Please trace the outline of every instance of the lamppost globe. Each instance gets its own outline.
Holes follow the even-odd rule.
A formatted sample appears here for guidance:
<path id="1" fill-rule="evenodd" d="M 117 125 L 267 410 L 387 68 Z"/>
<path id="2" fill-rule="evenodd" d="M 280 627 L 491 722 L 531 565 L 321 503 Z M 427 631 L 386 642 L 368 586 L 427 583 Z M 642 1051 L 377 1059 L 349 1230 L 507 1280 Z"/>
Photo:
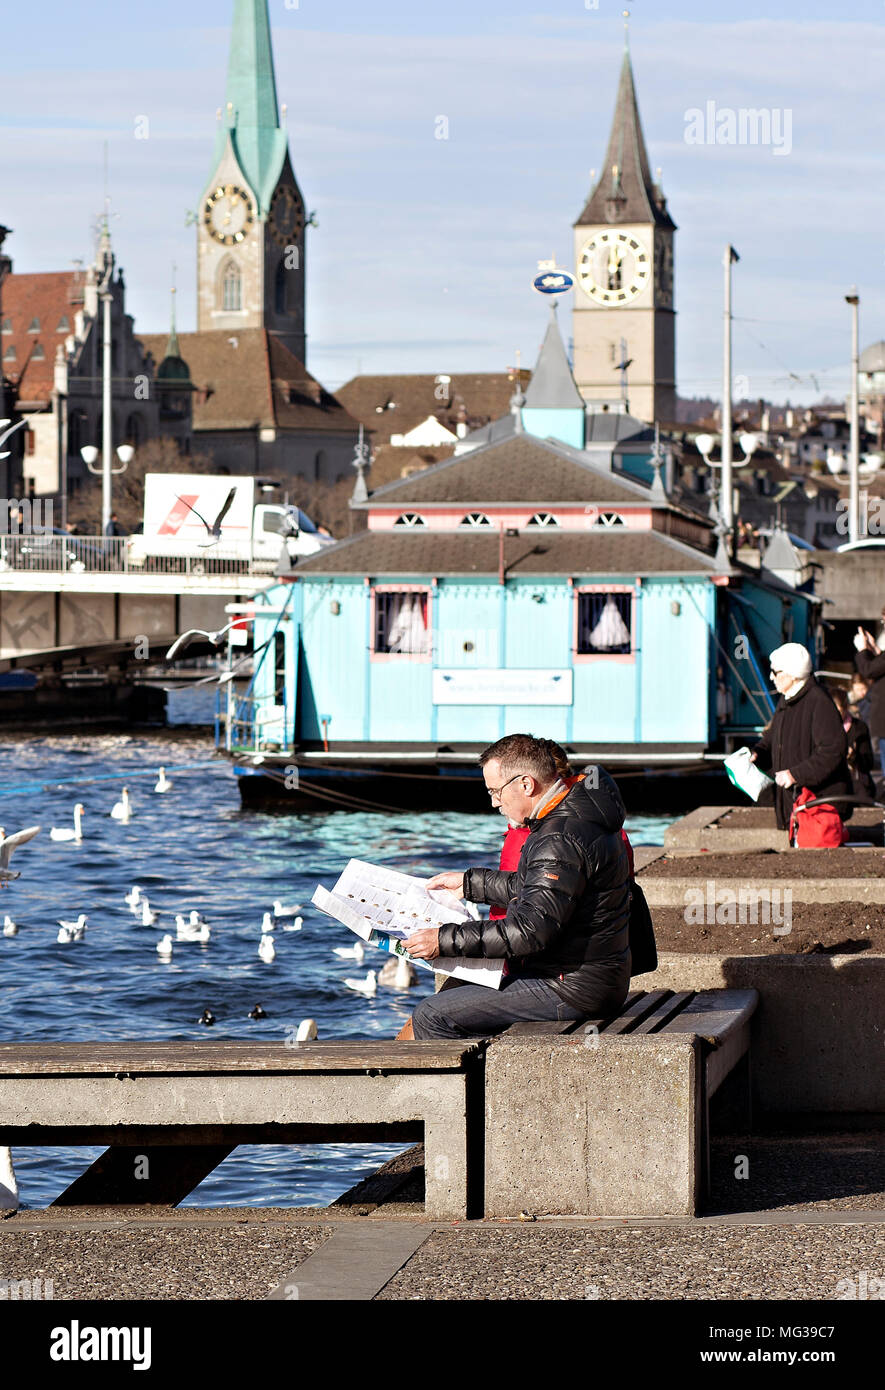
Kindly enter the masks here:
<path id="1" fill-rule="evenodd" d="M 122 463 L 127 466 L 131 462 L 135 455 L 135 451 L 134 447 L 128 444 L 122 444 L 117 447 L 116 452 L 117 456 Z"/>
<path id="2" fill-rule="evenodd" d="M 704 458 L 708 459 L 714 446 L 715 441 L 713 436 L 709 434 L 701 434 L 696 437 L 695 442 L 697 448 Z"/>
<path id="3" fill-rule="evenodd" d="M 82 447 L 80 451 L 81 456 L 88 467 L 94 465 L 99 455 L 97 447 L 90 445 Z"/>

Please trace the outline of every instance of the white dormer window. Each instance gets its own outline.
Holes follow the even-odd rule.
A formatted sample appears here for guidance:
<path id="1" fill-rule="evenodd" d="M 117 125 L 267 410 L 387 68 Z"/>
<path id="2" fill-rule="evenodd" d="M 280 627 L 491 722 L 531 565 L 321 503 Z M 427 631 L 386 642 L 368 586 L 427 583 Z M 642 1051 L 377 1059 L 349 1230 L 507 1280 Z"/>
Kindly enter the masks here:
<path id="1" fill-rule="evenodd" d="M 555 527 L 559 525 L 557 518 L 552 514 L 548 512 L 540 512 L 533 515 L 527 524 L 528 526 L 537 527 Z"/>
<path id="2" fill-rule="evenodd" d="M 412 529 L 426 526 L 426 520 L 419 514 L 409 512 L 400 515 L 393 525 L 398 528 Z"/>
<path id="3" fill-rule="evenodd" d="M 471 512 L 463 517 L 460 525 L 465 528 L 489 527 L 491 523 L 489 519 L 485 514 L 478 512 Z"/>
<path id="4" fill-rule="evenodd" d="M 622 526 L 625 524 L 622 517 L 618 514 L 614 512 L 604 512 L 599 514 L 594 525 L 607 528 L 618 526 Z"/>

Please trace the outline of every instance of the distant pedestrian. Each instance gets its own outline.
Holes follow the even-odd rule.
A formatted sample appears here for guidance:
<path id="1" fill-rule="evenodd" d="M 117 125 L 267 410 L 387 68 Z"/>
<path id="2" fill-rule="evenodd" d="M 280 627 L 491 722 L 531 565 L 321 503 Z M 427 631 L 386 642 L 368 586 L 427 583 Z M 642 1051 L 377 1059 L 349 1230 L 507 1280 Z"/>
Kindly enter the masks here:
<path id="1" fill-rule="evenodd" d="M 854 640 L 856 651 L 855 661 L 860 676 L 868 682 L 870 687 L 870 700 L 868 724 L 872 738 L 879 740 L 879 754 L 881 770 L 885 776 L 885 652 L 881 652 L 874 638 L 865 628 L 858 627 Z"/>
<path id="2" fill-rule="evenodd" d="M 771 677 L 781 697 L 768 727 L 755 747 L 752 756 L 763 771 L 770 771 L 775 781 L 774 804 L 778 829 L 788 829 L 794 802 L 805 788 L 816 798 L 844 797 L 852 795 L 852 783 L 846 760 L 847 742 L 841 718 L 830 696 L 815 680 L 810 653 L 799 643 L 787 643 L 770 653 Z"/>
<path id="3" fill-rule="evenodd" d="M 829 691 L 841 716 L 848 746 L 846 759 L 852 780 L 854 795 L 860 801 L 874 802 L 875 790 L 872 775 L 874 760 L 869 730 L 866 723 L 852 713 L 847 694 L 838 687 Z"/>
<path id="4" fill-rule="evenodd" d="M 117 537 L 123 534 L 123 528 L 120 526 L 117 515 L 114 511 L 105 527 L 104 532 L 105 537 Z"/>
<path id="5" fill-rule="evenodd" d="M 848 699 L 851 712 L 869 726 L 871 705 L 870 694 L 870 683 L 858 674 L 854 674 L 848 689 Z"/>

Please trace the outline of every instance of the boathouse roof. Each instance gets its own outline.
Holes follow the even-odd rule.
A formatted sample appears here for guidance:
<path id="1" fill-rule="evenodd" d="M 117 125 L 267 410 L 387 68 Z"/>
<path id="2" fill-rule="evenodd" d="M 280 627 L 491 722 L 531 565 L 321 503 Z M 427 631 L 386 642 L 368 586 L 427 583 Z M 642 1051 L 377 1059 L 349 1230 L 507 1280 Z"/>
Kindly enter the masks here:
<path id="1" fill-rule="evenodd" d="M 574 532 L 555 535 L 525 531 L 503 538 L 504 569 L 507 576 L 620 575 L 713 574 L 718 572 L 714 557 L 656 531 L 623 531 L 612 532 Z M 500 540 L 498 534 L 420 531 L 366 531 L 297 563 L 295 575 L 331 574 L 372 576 L 391 575 L 496 575 L 500 568 Z"/>
<path id="2" fill-rule="evenodd" d="M 390 483 L 372 493 L 363 510 L 382 505 L 469 504 L 566 502 L 648 506 L 652 504 L 648 488 L 629 479 L 616 477 L 567 446 L 522 434 L 514 434 L 443 461 L 407 479 Z"/>

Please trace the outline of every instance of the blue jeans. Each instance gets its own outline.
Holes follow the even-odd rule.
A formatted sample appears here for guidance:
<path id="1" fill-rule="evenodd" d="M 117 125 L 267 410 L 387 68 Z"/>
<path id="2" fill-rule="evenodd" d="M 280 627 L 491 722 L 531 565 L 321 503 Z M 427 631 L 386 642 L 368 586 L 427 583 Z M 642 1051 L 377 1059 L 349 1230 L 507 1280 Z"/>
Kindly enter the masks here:
<path id="1" fill-rule="evenodd" d="M 586 1017 L 586 1013 L 564 1002 L 545 979 L 512 976 L 505 979 L 499 991 L 481 985 L 467 984 L 445 989 L 421 1002 L 412 1017 L 415 1040 L 442 1039 L 489 1036 L 499 1033 L 515 1022 L 576 1020 Z"/>

